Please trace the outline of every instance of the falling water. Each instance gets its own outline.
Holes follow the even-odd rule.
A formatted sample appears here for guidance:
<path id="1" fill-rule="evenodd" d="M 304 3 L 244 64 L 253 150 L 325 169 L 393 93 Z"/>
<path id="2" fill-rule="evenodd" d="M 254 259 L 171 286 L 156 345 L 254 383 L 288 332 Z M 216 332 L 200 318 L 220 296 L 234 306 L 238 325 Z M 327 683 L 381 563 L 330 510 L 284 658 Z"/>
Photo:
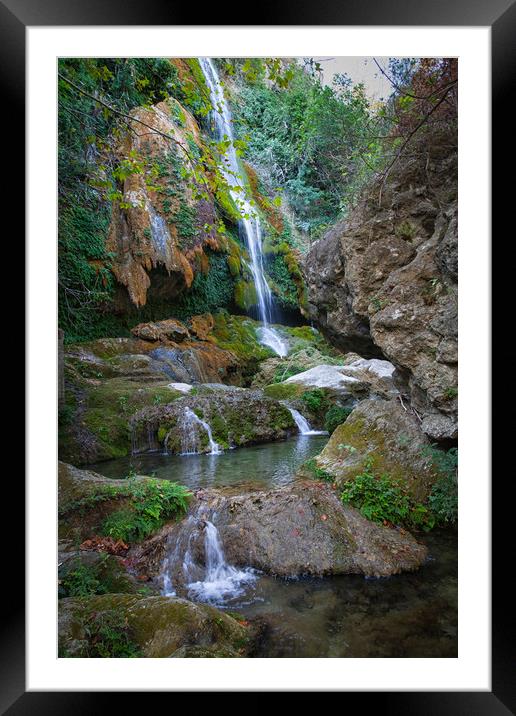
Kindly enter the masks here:
<path id="1" fill-rule="evenodd" d="M 310 425 L 308 421 L 298 411 L 292 408 L 288 408 L 299 430 L 302 435 L 319 435 L 326 434 L 326 431 L 313 430 Z"/>
<path id="2" fill-rule="evenodd" d="M 227 563 L 219 533 L 214 523 L 205 517 L 206 506 L 201 506 L 197 515 L 190 515 L 164 560 L 162 572 L 164 596 L 177 596 L 173 585 L 174 581 L 183 586 L 189 598 L 202 602 L 214 604 L 222 604 L 244 593 L 245 589 L 257 579 L 257 572 L 251 568 L 239 569 Z M 198 564 L 193 555 L 194 543 L 203 532 L 204 566 Z M 212 520 L 216 520 L 216 513 L 210 516 Z"/>
<path id="3" fill-rule="evenodd" d="M 217 140 L 228 139 L 231 143 L 222 162 L 221 170 L 230 187 L 231 196 L 237 205 L 241 207 L 244 217 L 241 221 L 241 227 L 244 233 L 251 260 L 250 266 L 256 290 L 259 316 L 262 326 L 259 332 L 260 342 L 269 347 L 278 355 L 282 357 L 286 356 L 288 352 L 288 346 L 275 329 L 270 326 L 273 301 L 271 290 L 266 280 L 263 268 L 262 235 L 260 223 L 249 201 L 239 190 L 240 169 L 233 141 L 232 119 L 215 66 L 210 58 L 199 58 L 200 65 L 203 71 L 210 93 L 211 103 L 213 107 L 212 116 Z"/>
<path id="4" fill-rule="evenodd" d="M 205 431 L 208 437 L 209 454 L 219 454 L 222 452 L 218 444 L 214 441 L 210 425 L 206 422 L 198 417 L 190 408 L 186 407 L 180 424 L 181 438 L 181 453 L 185 455 L 201 453 L 201 446 L 199 434 L 199 427 Z M 166 446 L 168 435 L 165 439 Z"/>

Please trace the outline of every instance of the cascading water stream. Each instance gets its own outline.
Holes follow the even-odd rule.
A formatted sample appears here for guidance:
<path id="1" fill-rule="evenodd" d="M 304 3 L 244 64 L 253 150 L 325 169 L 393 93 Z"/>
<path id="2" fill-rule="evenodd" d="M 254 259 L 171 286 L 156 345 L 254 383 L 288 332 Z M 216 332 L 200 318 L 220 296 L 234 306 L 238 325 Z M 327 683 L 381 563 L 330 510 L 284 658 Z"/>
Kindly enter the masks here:
<path id="1" fill-rule="evenodd" d="M 208 437 L 209 454 L 215 455 L 223 453 L 218 444 L 214 441 L 210 425 L 206 422 L 198 417 L 190 408 L 186 407 L 180 424 L 181 438 L 181 451 L 182 455 L 198 454 L 201 450 L 199 434 L 199 427 L 205 431 Z M 165 438 L 165 447 L 167 443 L 168 434 Z"/>
<path id="2" fill-rule="evenodd" d="M 320 431 L 312 429 L 309 423 L 303 415 L 296 410 L 292 408 L 288 408 L 302 436 L 303 435 L 320 435 L 327 434 L 326 431 Z"/>
<path id="3" fill-rule="evenodd" d="M 288 354 L 288 345 L 271 325 L 273 298 L 263 270 L 262 235 L 259 219 L 249 201 L 239 190 L 240 169 L 236 152 L 233 143 L 232 119 L 215 66 L 210 58 L 198 58 L 210 92 L 210 98 L 213 109 L 211 115 L 213 120 L 215 138 L 220 141 L 226 139 L 231 141 L 221 165 L 222 172 L 230 188 L 230 193 L 237 206 L 241 207 L 244 216 L 241 220 L 241 228 L 244 234 L 251 261 L 250 267 L 256 291 L 259 317 L 262 324 L 260 331 L 260 342 L 269 347 L 282 358 Z"/>
<path id="4" fill-rule="evenodd" d="M 216 520 L 216 513 L 211 515 L 211 520 L 206 519 L 206 507 L 202 505 L 197 514 L 189 517 L 164 561 L 162 570 L 163 592 L 164 596 L 176 596 L 175 581 L 184 589 L 188 597 L 197 601 L 220 605 L 242 594 L 248 586 L 257 580 L 257 572 L 251 568 L 239 569 L 227 563 L 219 532 L 212 520 Z M 204 565 L 197 564 L 193 555 L 193 547 L 200 534 L 203 535 Z"/>

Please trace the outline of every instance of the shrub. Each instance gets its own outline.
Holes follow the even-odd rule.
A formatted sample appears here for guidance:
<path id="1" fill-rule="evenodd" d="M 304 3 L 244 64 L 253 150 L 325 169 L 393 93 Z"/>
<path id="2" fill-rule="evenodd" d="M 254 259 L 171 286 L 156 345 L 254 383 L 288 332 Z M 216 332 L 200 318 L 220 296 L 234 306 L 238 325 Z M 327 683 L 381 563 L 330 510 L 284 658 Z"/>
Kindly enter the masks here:
<path id="1" fill-rule="evenodd" d="M 186 488 L 176 483 L 163 480 L 150 479 L 140 483 L 129 479 L 130 484 L 127 489 L 119 488 L 117 495 L 131 498 L 131 504 L 126 508 L 113 513 L 103 522 L 102 533 L 116 540 L 120 539 L 126 542 L 140 541 L 162 526 L 164 520 L 186 511 L 190 494 Z"/>
<path id="2" fill-rule="evenodd" d="M 324 425 L 324 429 L 326 430 L 331 434 L 338 426 L 344 422 L 351 413 L 352 409 L 347 407 L 343 407 L 336 405 L 332 405 L 325 414 Z"/>
<path id="3" fill-rule="evenodd" d="M 362 473 L 346 484 L 341 494 L 341 500 L 359 509 L 362 515 L 368 519 L 381 523 L 385 521 L 397 525 L 408 525 L 430 529 L 434 526 L 435 521 L 429 510 L 423 504 L 413 504 L 406 493 L 398 486 L 394 484 L 389 476 L 385 474 L 380 476 L 375 475 L 373 471 L 373 462 L 370 458 L 366 462 Z"/>
<path id="4" fill-rule="evenodd" d="M 318 467 L 315 458 L 311 458 L 304 463 L 303 467 L 311 472 L 314 478 L 328 482 L 334 482 L 334 476 L 322 468 Z"/>
<path id="5" fill-rule="evenodd" d="M 301 399 L 305 404 L 310 411 L 315 412 L 319 412 L 327 404 L 327 399 L 323 390 L 318 388 L 308 391 L 306 391 L 301 395 Z"/>
<path id="6" fill-rule="evenodd" d="M 452 448 L 447 451 L 441 450 L 434 445 L 425 449 L 423 453 L 430 457 L 436 469 L 440 472 L 441 476 L 433 486 L 429 499 L 429 505 L 435 515 L 436 519 L 439 524 L 453 524 L 457 521 L 458 511 L 458 483 L 457 479 L 458 459 L 458 452 L 457 448 Z"/>
<path id="7" fill-rule="evenodd" d="M 123 615 L 114 610 L 109 610 L 99 613 L 93 613 L 84 621 L 83 625 L 88 641 L 85 654 L 80 654 L 80 656 L 108 658 L 134 658 L 142 656 L 139 646 L 135 643 L 131 629 Z"/>
<path id="8" fill-rule="evenodd" d="M 108 592 L 106 585 L 99 579 L 99 566 L 86 564 L 79 562 L 71 569 L 70 569 L 60 581 L 59 590 L 59 596 L 66 597 L 83 597 L 96 594 L 104 594 Z"/>

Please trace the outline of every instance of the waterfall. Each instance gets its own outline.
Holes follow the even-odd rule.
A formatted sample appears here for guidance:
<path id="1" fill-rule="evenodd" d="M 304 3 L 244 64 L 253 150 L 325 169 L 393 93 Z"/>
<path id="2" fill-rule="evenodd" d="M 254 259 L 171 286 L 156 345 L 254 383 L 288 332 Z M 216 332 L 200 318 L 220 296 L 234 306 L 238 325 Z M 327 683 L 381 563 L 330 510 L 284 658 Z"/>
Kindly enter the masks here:
<path id="1" fill-rule="evenodd" d="M 220 454 L 222 451 L 217 443 L 214 441 L 210 425 L 206 422 L 198 417 L 190 408 L 186 407 L 180 424 L 181 436 L 181 453 L 186 455 L 191 454 L 198 454 L 201 450 L 201 444 L 199 434 L 199 427 L 205 431 L 208 437 L 209 454 Z M 168 435 L 165 439 L 165 445 L 166 447 Z"/>
<path id="2" fill-rule="evenodd" d="M 216 140 L 228 139 L 231 143 L 221 164 L 221 170 L 230 187 L 231 197 L 242 210 L 241 228 L 244 234 L 251 261 L 250 267 L 256 291 L 258 312 L 262 326 L 259 332 L 260 343 L 269 347 L 282 358 L 288 354 L 288 345 L 270 324 L 272 317 L 273 296 L 265 277 L 263 266 L 262 235 L 260 222 L 249 200 L 238 191 L 239 187 L 240 169 L 236 152 L 233 143 L 232 119 L 216 69 L 210 58 L 198 58 L 210 92 L 210 98 L 213 109 L 211 114 L 214 124 Z"/>
<path id="3" fill-rule="evenodd" d="M 178 584 L 183 586 L 189 598 L 202 602 L 221 604 L 242 594 L 247 586 L 256 581 L 257 577 L 256 571 L 250 568 L 239 569 L 227 563 L 219 533 L 213 521 L 206 519 L 205 515 L 206 507 L 201 505 L 197 515 L 191 515 L 177 537 L 174 545 L 165 558 L 162 571 L 163 591 L 164 596 L 177 596 L 173 586 L 174 576 Z M 196 562 L 193 553 L 196 541 L 200 538 L 203 532 L 204 567 Z M 211 516 L 211 520 L 216 520 L 216 512 Z"/>
<path id="4" fill-rule="evenodd" d="M 310 425 L 308 421 L 296 410 L 292 408 L 288 408 L 298 428 L 301 435 L 320 435 L 327 434 L 326 431 L 313 430 Z"/>

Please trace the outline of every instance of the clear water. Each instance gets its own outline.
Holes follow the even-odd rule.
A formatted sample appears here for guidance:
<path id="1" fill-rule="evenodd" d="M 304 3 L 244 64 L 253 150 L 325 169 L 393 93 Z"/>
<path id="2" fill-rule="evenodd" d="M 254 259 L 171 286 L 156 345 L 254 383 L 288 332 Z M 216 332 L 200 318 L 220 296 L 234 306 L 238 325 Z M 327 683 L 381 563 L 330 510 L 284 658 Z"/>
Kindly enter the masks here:
<path id="1" fill-rule="evenodd" d="M 418 539 L 428 544 L 430 557 L 418 571 L 381 579 L 368 579 L 355 575 L 321 578 L 280 579 L 228 565 L 215 530 L 208 527 L 206 553 L 211 555 L 203 567 L 195 564 L 188 552 L 188 529 L 185 525 L 185 542 L 167 557 L 192 576 L 188 579 L 189 597 L 236 612 L 251 620 L 259 634 L 252 657 L 457 657 L 457 530 L 435 530 L 428 534 L 418 534 Z M 126 477 L 131 468 L 143 475 L 156 472 L 158 477 L 177 481 L 192 488 L 238 486 L 244 489 L 257 489 L 288 484 L 301 463 L 320 452 L 328 438 L 323 436 L 300 436 L 285 441 L 232 450 L 216 455 L 168 456 L 156 453 L 109 461 L 90 466 L 94 470 L 112 478 Z M 163 585 L 167 594 L 174 594 L 175 586 L 172 579 Z M 211 525 L 216 529 L 216 517 L 210 516 Z M 169 572 L 164 564 L 164 576 Z"/>
<path id="2" fill-rule="evenodd" d="M 258 339 L 283 358 L 288 352 L 288 344 L 271 325 L 273 300 L 271 290 L 267 282 L 263 268 L 262 233 L 260 222 L 252 206 L 242 190 L 243 186 L 240 174 L 240 167 L 235 149 L 232 143 L 234 138 L 232 124 L 232 118 L 216 68 L 210 58 L 198 58 L 210 92 L 210 98 L 213 109 L 211 116 L 214 128 L 214 135 L 217 140 L 229 140 L 231 143 L 225 154 L 221 169 L 228 184 L 231 188 L 232 198 L 240 209 L 243 217 L 240 223 L 240 227 L 246 242 L 251 260 L 250 267 L 257 295 L 259 318 L 263 325 Z"/>
<path id="3" fill-rule="evenodd" d="M 211 487 L 222 487 L 230 485 L 261 488 L 285 485 L 292 481 L 295 472 L 302 463 L 319 453 L 326 443 L 328 436 L 299 436 L 287 440 L 230 450 L 217 455 L 204 454 L 184 455 L 166 455 L 156 452 L 117 459 L 90 465 L 89 469 L 111 478 L 124 478 L 132 471 L 141 474 L 155 474 L 158 478 L 172 480 L 193 489 Z"/>

